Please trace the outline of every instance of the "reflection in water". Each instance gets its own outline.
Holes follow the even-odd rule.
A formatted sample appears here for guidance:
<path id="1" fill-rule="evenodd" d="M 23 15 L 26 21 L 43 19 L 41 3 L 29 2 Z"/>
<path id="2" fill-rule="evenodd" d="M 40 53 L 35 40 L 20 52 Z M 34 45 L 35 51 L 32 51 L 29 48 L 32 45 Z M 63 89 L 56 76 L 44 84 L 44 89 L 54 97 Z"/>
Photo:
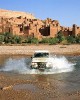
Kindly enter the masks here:
<path id="1" fill-rule="evenodd" d="M 37 78 L 37 81 L 42 82 L 48 82 L 48 77 L 45 75 L 36 75 L 35 78 Z"/>
<path id="2" fill-rule="evenodd" d="M 13 88 L 15 90 L 28 90 L 34 92 L 38 91 L 38 89 L 35 85 L 31 84 L 17 84 L 19 85 L 14 85 Z"/>

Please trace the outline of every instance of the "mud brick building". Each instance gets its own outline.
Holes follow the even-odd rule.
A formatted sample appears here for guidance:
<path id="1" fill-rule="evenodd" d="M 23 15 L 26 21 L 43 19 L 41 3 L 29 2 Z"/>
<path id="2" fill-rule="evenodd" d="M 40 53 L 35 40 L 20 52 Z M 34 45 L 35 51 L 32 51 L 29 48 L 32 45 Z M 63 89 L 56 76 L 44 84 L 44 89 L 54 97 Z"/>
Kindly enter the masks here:
<path id="1" fill-rule="evenodd" d="M 45 19 L 47 20 L 42 20 L 35 18 L 32 14 L 23 12 L 12 11 L 6 10 L 2 10 L 1 8 L 0 13 L 0 33 L 10 32 L 11 33 L 14 35 L 26 36 L 30 36 L 35 37 L 39 39 L 46 37 L 55 37 L 58 32 L 61 31 L 62 31 L 65 36 L 72 35 L 76 36 L 79 35 L 80 35 L 80 27 L 76 27 L 78 26 L 74 24 L 70 29 L 70 27 L 66 27 L 60 26 L 59 22 L 57 20 L 53 20 L 49 18 Z"/>

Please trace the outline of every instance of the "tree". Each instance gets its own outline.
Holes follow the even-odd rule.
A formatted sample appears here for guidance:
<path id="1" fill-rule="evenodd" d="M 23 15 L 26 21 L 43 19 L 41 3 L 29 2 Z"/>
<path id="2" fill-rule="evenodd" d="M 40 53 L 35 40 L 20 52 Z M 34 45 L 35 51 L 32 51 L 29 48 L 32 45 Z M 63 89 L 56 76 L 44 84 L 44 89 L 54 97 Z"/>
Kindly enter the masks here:
<path id="1" fill-rule="evenodd" d="M 5 33 L 4 34 L 4 42 L 7 43 L 11 43 L 13 35 L 12 33 L 7 32 Z"/>
<path id="2" fill-rule="evenodd" d="M 75 36 L 68 36 L 67 39 L 68 43 L 76 43 L 76 39 Z"/>
<path id="3" fill-rule="evenodd" d="M 56 37 L 57 37 L 59 41 L 58 42 L 60 43 L 66 39 L 62 32 L 63 31 L 60 31 L 58 32 Z"/>

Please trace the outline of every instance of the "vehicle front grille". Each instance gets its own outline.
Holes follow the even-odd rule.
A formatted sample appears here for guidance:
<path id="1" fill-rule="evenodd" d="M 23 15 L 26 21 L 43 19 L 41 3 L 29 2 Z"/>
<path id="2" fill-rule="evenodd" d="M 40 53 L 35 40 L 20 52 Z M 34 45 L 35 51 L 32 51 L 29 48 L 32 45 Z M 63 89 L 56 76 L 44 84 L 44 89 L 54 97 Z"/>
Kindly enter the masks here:
<path id="1" fill-rule="evenodd" d="M 40 62 L 38 62 L 38 68 L 46 68 L 46 63 Z"/>

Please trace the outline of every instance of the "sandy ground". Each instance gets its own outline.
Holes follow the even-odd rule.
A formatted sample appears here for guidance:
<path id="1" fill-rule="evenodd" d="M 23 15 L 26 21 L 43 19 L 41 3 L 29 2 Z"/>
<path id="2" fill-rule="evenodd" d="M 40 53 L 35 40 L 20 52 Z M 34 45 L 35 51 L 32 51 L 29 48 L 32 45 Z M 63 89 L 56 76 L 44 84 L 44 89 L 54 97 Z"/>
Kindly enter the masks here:
<path id="1" fill-rule="evenodd" d="M 20 46 L 0 46 L 0 54 L 24 54 L 29 55 L 33 54 L 35 50 L 48 50 L 52 53 L 57 54 L 80 54 L 80 45 L 79 44 L 77 45 L 34 45 Z"/>
<path id="2" fill-rule="evenodd" d="M 19 75 L 20 76 L 16 75 L 11 75 L 11 76 L 8 74 L 9 75 L 3 74 L 0 73 L 0 87 L 1 85 L 0 92 L 0 100 L 80 100 L 80 91 L 76 91 L 68 92 L 63 91 L 63 89 L 61 89 L 62 84 L 64 86 L 65 86 L 65 82 L 63 81 L 55 80 L 57 79 L 53 78 L 52 79 L 50 82 L 48 77 L 48 80 L 45 78 L 49 76 L 32 75 L 25 75 L 27 76 Z M 19 85 L 20 84 L 26 84 L 30 85 L 30 86 L 26 88 L 26 86 L 22 89 L 18 89 L 22 87 L 16 88 L 14 88 L 15 85 Z"/>
<path id="3" fill-rule="evenodd" d="M 24 75 L 17 75 L 15 74 L 13 75 L 1 72 L 0 73 L 0 100 L 80 100 L 80 91 L 76 91 L 68 92 L 66 93 L 62 91 L 63 90 L 56 88 L 59 87 L 62 85 L 65 86 L 65 82 L 62 82 L 58 80 L 55 80 L 55 78 L 52 78 L 52 84 L 50 80 L 49 82 L 49 77 L 47 80 L 46 76 Z M 48 45 L 50 46 L 44 45 L 38 45 L 32 46 L 34 45 L 30 45 L 26 46 L 0 46 L 0 54 L 24 54 L 29 55 L 33 54 L 35 50 L 48 50 L 53 53 L 58 54 L 80 54 L 80 45 Z M 28 89 L 15 89 L 14 86 L 19 84 L 31 84 L 32 90 L 29 86 Z"/>

